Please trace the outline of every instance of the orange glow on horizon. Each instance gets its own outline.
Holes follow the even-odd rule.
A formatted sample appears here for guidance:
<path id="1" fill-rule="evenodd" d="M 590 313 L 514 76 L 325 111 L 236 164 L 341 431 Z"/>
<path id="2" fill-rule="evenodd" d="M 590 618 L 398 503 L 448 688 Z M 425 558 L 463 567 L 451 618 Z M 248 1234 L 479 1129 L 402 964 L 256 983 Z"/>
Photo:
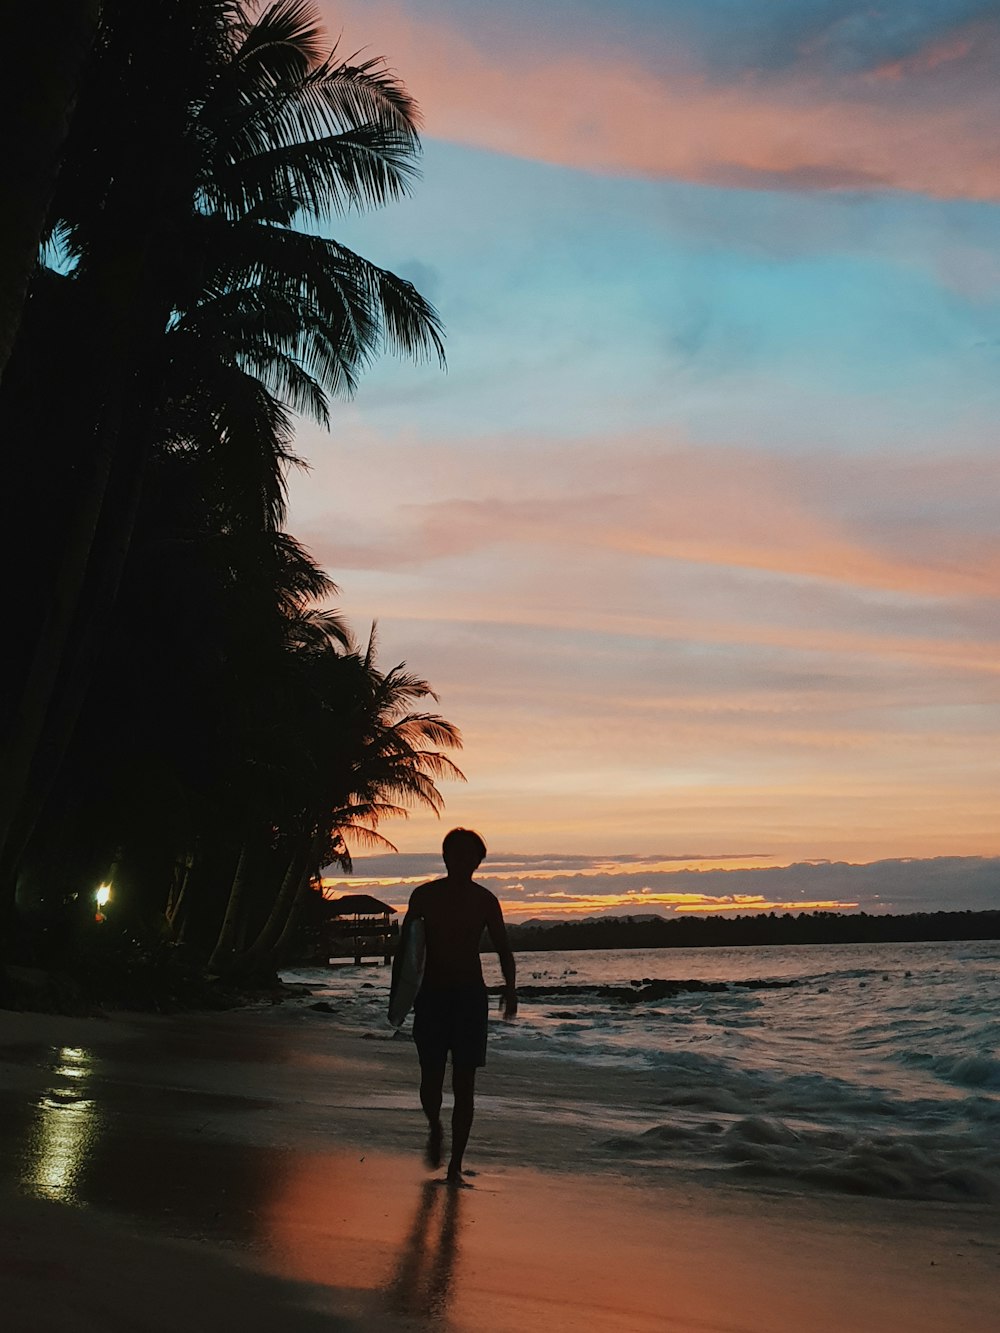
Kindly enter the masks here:
<path id="1" fill-rule="evenodd" d="M 496 885 L 506 916 L 510 919 L 541 917 L 572 917 L 630 913 L 650 913 L 651 909 L 661 909 L 659 915 L 763 912 L 840 911 L 857 910 L 861 904 L 857 901 L 832 899 L 820 900 L 771 900 L 764 895 L 739 893 L 714 895 L 691 892 L 657 892 L 650 890 L 634 890 L 620 894 L 597 894 L 557 892 L 550 897 L 522 898 L 509 895 L 524 891 L 524 884 L 513 886 Z M 425 882 L 425 876 L 390 879 L 364 879 L 352 882 L 325 878 L 322 882 L 324 896 L 331 896 L 328 890 L 348 893 L 357 888 L 397 887 Z M 527 881 L 555 878 L 555 871 L 522 877 Z M 506 878 L 484 874 L 477 877 L 481 880 Z M 629 873 L 626 866 L 617 873 Z"/>
<path id="2" fill-rule="evenodd" d="M 611 912 L 620 915 L 627 909 L 632 915 L 639 909 L 664 908 L 668 910 L 657 914 L 733 913 L 784 911 L 846 911 L 856 909 L 861 905 L 855 901 L 828 900 L 772 901 L 761 895 L 738 894 L 717 896 L 694 894 L 649 892 L 618 895 L 569 895 L 523 902 L 504 900 L 504 912 L 509 918 L 528 917 L 598 915 Z"/>

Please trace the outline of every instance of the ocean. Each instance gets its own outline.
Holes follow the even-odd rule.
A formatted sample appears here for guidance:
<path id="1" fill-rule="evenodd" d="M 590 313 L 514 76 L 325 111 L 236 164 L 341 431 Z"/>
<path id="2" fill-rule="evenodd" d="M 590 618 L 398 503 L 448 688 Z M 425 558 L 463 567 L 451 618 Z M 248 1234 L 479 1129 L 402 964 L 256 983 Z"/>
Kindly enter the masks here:
<path id="1" fill-rule="evenodd" d="M 524 995 L 517 1023 L 491 1022 L 491 1049 L 520 1062 L 571 1062 L 596 1068 L 641 1070 L 654 1079 L 657 1097 L 636 1123 L 608 1115 L 603 1146 L 626 1161 L 721 1172 L 762 1185 L 820 1188 L 907 1198 L 1000 1202 L 1000 941 L 714 949 L 533 952 L 518 955 L 519 985 Z M 347 965 L 285 973 L 286 980 L 303 982 L 335 1008 L 338 1025 L 384 1033 L 389 980 L 388 968 Z M 500 984 L 495 957 L 483 955 L 487 983 Z M 713 989 L 676 990 L 666 982 L 708 983 Z"/>

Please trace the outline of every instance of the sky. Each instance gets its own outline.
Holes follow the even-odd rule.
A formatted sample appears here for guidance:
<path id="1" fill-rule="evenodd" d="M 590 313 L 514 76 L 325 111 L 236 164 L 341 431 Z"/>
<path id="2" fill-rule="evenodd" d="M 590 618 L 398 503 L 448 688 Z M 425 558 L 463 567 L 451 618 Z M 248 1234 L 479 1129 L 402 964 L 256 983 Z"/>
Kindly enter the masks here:
<path id="1" fill-rule="evenodd" d="M 337 239 L 408 278 L 439 308 L 447 333 L 448 371 L 384 358 L 370 369 L 353 401 L 336 405 L 331 434 L 303 425 L 297 442 L 311 469 L 292 478 L 290 525 L 340 585 L 339 604 L 360 634 L 377 619 L 382 665 L 404 661 L 439 693 L 441 712 L 462 729 L 465 784 L 448 784 L 443 821 L 422 815 L 383 828 L 401 852 L 393 861 L 358 859 L 352 888 L 381 883 L 392 902 L 436 870 L 441 834 L 454 824 L 479 828 L 492 851 L 484 869 L 513 917 L 751 909 L 787 904 L 891 910 L 1000 906 L 1000 454 L 995 441 L 1000 395 L 1000 2 L 852 3 L 847 0 L 503 0 L 322 1 L 341 52 L 384 56 L 419 102 L 423 116 L 422 179 L 408 201 L 330 224 Z"/>

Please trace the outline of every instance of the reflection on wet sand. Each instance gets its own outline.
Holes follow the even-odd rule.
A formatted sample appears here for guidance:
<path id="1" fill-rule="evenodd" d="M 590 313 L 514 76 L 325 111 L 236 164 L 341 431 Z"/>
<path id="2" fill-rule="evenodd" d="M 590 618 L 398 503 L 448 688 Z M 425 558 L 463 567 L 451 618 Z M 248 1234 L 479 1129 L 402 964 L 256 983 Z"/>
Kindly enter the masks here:
<path id="1" fill-rule="evenodd" d="M 0 1114 L 5 1132 L 0 1138 L 0 1185 L 13 1185 L 18 1193 L 74 1207 L 86 1207 L 139 1219 L 172 1236 L 244 1242 L 260 1237 L 258 1214 L 263 1200 L 282 1188 L 289 1150 L 269 1145 L 248 1145 L 221 1135 L 220 1127 L 243 1126 L 269 1102 L 233 1094 L 162 1086 L 159 1064 L 135 1073 L 134 1052 L 80 1047 L 23 1044 L 2 1048 L 0 1063 L 21 1075 L 0 1088 Z"/>
<path id="2" fill-rule="evenodd" d="M 100 1131 L 101 1118 L 95 1102 L 88 1094 L 88 1078 L 93 1073 L 94 1057 L 85 1049 L 73 1047 L 58 1048 L 52 1067 L 51 1085 L 36 1102 L 24 1152 L 21 1184 L 25 1190 L 42 1197 L 65 1203 L 81 1203 L 80 1179 Z"/>
<path id="3" fill-rule="evenodd" d="M 426 1181 L 421 1188 L 417 1210 L 395 1274 L 388 1290 L 390 1306 L 395 1313 L 418 1316 L 437 1321 L 445 1319 L 451 1297 L 455 1263 L 457 1256 L 462 1190 L 448 1188 L 440 1181 Z"/>

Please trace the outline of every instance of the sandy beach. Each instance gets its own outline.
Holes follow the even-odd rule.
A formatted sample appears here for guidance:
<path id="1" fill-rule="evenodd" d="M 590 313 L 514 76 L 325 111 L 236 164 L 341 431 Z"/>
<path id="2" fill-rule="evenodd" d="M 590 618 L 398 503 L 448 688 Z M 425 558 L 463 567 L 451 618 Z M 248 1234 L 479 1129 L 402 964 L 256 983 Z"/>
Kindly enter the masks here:
<path id="1" fill-rule="evenodd" d="M 470 1155 L 474 1189 L 451 1192 L 423 1167 L 413 1047 L 387 1031 L 351 1032 L 303 1003 L 214 1015 L 88 1019 L 0 1012 L 4 1134 L 0 1162 L 4 1327 L 15 1333 L 190 1329 L 374 1330 L 378 1329 L 674 1331 L 680 1333 L 864 1333 L 869 1330 L 986 1332 L 1000 1326 L 1000 1215 L 991 1207 L 754 1190 L 621 1159 L 588 1109 L 597 1105 L 624 1117 L 657 1093 L 648 1076 L 492 1055 L 481 1088 Z"/>

